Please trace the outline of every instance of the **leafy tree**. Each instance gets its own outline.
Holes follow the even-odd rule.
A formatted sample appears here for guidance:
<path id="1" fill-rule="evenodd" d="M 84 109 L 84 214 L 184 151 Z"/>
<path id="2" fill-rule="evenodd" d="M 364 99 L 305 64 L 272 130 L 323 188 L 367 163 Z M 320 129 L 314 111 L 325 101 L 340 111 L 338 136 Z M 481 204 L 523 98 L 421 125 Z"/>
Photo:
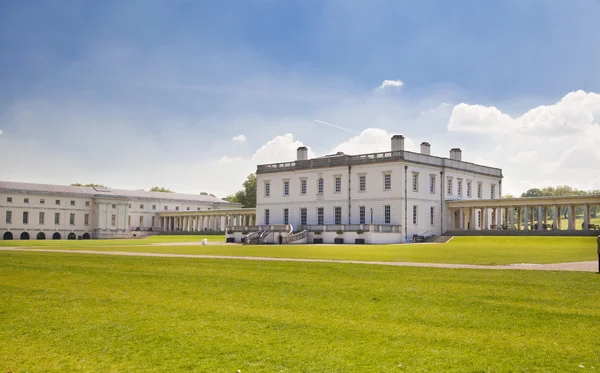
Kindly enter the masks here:
<path id="1" fill-rule="evenodd" d="M 161 187 L 155 186 L 149 189 L 150 192 L 160 192 L 169 193 L 173 193 L 173 191 L 168 189 L 164 187 Z"/>
<path id="2" fill-rule="evenodd" d="M 214 197 L 216 197 L 214 194 L 210 193 L 210 194 L 206 192 L 200 192 L 200 195 L 206 195 Z"/>
<path id="3" fill-rule="evenodd" d="M 232 195 L 225 197 L 224 200 L 231 202 L 237 203 L 241 203 L 244 208 L 256 208 L 256 189 L 257 191 L 256 182 L 256 174 L 249 174 L 246 180 L 243 184 L 243 189 L 239 191 Z"/>
<path id="4" fill-rule="evenodd" d="M 526 191 L 528 192 L 522 193 L 521 197 L 538 197 L 543 196 L 543 194 L 541 190 L 537 188 L 533 188 Z"/>
<path id="5" fill-rule="evenodd" d="M 97 184 L 91 183 L 87 184 L 77 183 L 73 183 L 69 185 L 71 186 L 88 187 L 94 187 L 105 188 L 109 188 L 108 186 L 101 184 Z"/>

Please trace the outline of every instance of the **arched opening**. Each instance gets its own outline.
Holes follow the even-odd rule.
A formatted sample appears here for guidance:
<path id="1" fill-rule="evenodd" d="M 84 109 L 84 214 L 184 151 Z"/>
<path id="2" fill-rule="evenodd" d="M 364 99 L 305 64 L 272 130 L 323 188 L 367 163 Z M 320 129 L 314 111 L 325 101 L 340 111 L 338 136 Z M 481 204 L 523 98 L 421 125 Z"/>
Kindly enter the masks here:
<path id="1" fill-rule="evenodd" d="M 28 232 L 22 232 L 20 236 L 20 239 L 23 240 L 29 240 L 30 238 L 30 236 Z"/>
<path id="2" fill-rule="evenodd" d="M 52 239 L 55 240 L 60 240 L 61 238 L 61 236 L 59 232 L 55 232 L 52 236 Z"/>
<path id="3" fill-rule="evenodd" d="M 12 232 L 5 232 L 3 236 L 3 240 L 13 240 L 13 236 Z"/>
<path id="4" fill-rule="evenodd" d="M 46 236 L 44 232 L 39 232 L 37 235 L 37 240 L 45 240 L 46 238 Z"/>
<path id="5" fill-rule="evenodd" d="M 69 232 L 67 239 L 70 240 L 75 240 L 76 238 L 76 234 L 72 232 L 70 234 Z"/>
<path id="6" fill-rule="evenodd" d="M 84 233 L 82 237 L 84 239 L 89 239 L 91 238 L 89 233 Z"/>

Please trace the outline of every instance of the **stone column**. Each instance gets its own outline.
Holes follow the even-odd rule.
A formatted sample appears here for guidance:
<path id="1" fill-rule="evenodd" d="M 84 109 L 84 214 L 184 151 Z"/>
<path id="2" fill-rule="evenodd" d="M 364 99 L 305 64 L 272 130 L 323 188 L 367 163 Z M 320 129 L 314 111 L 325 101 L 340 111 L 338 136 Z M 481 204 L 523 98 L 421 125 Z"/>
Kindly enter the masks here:
<path id="1" fill-rule="evenodd" d="M 557 222 L 557 229 L 559 229 L 560 230 L 562 226 L 561 206 L 556 206 L 558 207 Z"/>
<path id="2" fill-rule="evenodd" d="M 517 230 L 521 231 L 521 207 L 517 207 Z"/>
<path id="3" fill-rule="evenodd" d="M 541 205 L 538 205 L 537 210 L 537 215 L 538 213 L 537 220 L 537 230 L 542 230 L 543 218 L 543 209 Z"/>
<path id="4" fill-rule="evenodd" d="M 501 229 L 502 221 L 502 209 L 500 208 L 496 208 L 496 221 L 495 223 L 497 227 L 497 229 Z"/>
<path id="5" fill-rule="evenodd" d="M 559 229 L 559 225 L 560 209 L 557 205 L 553 206 L 553 222 L 552 226 L 553 230 L 555 230 Z"/>
<path id="6" fill-rule="evenodd" d="M 528 206 L 524 206 L 524 230 L 529 230 L 529 211 Z"/>
<path id="7" fill-rule="evenodd" d="M 583 230 L 589 230 L 590 219 L 589 212 L 590 209 L 588 204 L 584 204 L 583 207 L 583 215 L 584 213 L 583 220 Z"/>
<path id="8" fill-rule="evenodd" d="M 513 230 L 514 228 L 514 207 L 512 206 L 508 208 L 508 228 L 509 230 Z"/>
<path id="9" fill-rule="evenodd" d="M 488 220 L 488 209 L 487 207 L 483 207 L 482 210 L 482 230 L 487 230 L 489 229 Z"/>
<path id="10" fill-rule="evenodd" d="M 471 208 L 470 209 L 470 216 L 471 224 L 470 229 L 472 230 L 476 230 L 477 228 L 477 224 L 476 209 L 477 208 L 473 207 Z"/>
<path id="11" fill-rule="evenodd" d="M 568 218 L 568 230 L 575 230 L 575 224 L 574 209 L 573 205 L 568 204 L 570 205 L 567 206 Z"/>
<path id="12" fill-rule="evenodd" d="M 462 207 L 460 208 L 459 209 L 459 229 L 461 230 L 465 230 L 464 217 L 464 212 Z"/>
<path id="13" fill-rule="evenodd" d="M 545 205 L 543 208 L 543 220 L 544 224 L 548 225 L 547 224 L 548 210 L 548 209 L 547 205 L 546 207 Z"/>

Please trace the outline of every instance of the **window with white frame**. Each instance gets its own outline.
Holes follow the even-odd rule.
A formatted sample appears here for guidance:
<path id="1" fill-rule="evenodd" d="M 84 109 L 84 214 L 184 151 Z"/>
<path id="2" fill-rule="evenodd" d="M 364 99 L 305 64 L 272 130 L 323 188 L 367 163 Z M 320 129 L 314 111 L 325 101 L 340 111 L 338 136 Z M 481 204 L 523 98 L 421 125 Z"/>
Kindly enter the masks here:
<path id="1" fill-rule="evenodd" d="M 385 173 L 384 176 L 384 190 L 391 190 L 392 185 L 391 178 L 391 174 L 389 173 Z"/>
<path id="2" fill-rule="evenodd" d="M 365 224 L 366 218 L 366 211 L 365 206 L 359 206 L 359 224 Z"/>
<path id="3" fill-rule="evenodd" d="M 335 207 L 334 210 L 334 224 L 338 225 L 342 224 L 342 208 L 340 207 Z"/>
<path id="4" fill-rule="evenodd" d="M 84 224 L 85 226 L 89 226 L 89 216 L 91 215 L 87 214 L 84 214 Z"/>
<path id="5" fill-rule="evenodd" d="M 478 182 L 477 194 L 477 198 L 482 198 L 482 182 Z"/>
<path id="6" fill-rule="evenodd" d="M 491 199 L 495 199 L 495 184 L 492 184 L 490 190 Z"/>
<path id="7" fill-rule="evenodd" d="M 128 221 L 127 225 L 130 226 L 132 226 L 131 221 L 132 223 L 132 216 L 130 215 L 128 215 L 128 220 L 126 221 Z"/>
<path id="8" fill-rule="evenodd" d="M 437 189 L 435 187 L 436 183 L 436 175 L 434 174 L 430 174 L 430 194 L 435 194 L 435 190 Z"/>
<path id="9" fill-rule="evenodd" d="M 24 211 L 22 215 L 22 220 L 23 224 L 28 224 L 28 222 L 29 212 L 25 211 Z"/>
<path id="10" fill-rule="evenodd" d="M 164 208 L 165 211 L 168 210 L 168 206 L 165 205 Z"/>
<path id="11" fill-rule="evenodd" d="M 24 198 L 24 202 L 25 204 L 29 204 L 29 198 Z"/>
<path id="12" fill-rule="evenodd" d="M 111 217 L 111 226 L 116 226 L 116 214 L 112 214 Z"/>
<path id="13" fill-rule="evenodd" d="M 463 193 L 462 194 L 463 186 L 463 179 L 457 179 L 457 195 L 461 197 L 462 197 Z"/>
<path id="14" fill-rule="evenodd" d="M 359 175 L 359 191 L 361 192 L 365 192 L 366 190 L 366 175 Z"/>
<path id="15" fill-rule="evenodd" d="M 152 210 L 156 210 L 157 206 L 156 205 L 152 205 Z"/>
<path id="16" fill-rule="evenodd" d="M 13 202 L 13 198 L 11 197 L 7 197 L 7 203 L 12 203 Z"/>
<path id="17" fill-rule="evenodd" d="M 117 207 L 117 205 L 116 204 L 112 204 L 112 209 L 116 209 Z"/>
<path id="18" fill-rule="evenodd" d="M 418 219 L 418 207 L 417 205 L 413 205 L 412 212 L 412 220 L 414 225 L 417 225 Z"/>
<path id="19" fill-rule="evenodd" d="M 140 209 L 144 210 L 142 209 L 144 209 L 144 204 L 140 204 Z M 189 210 L 189 209 L 188 208 L 188 210 Z"/>
<path id="20" fill-rule="evenodd" d="M 90 201 L 85 201 L 85 206 L 88 207 L 90 206 Z"/>
<path id="21" fill-rule="evenodd" d="M 60 205 L 61 204 L 59 199 L 57 199 L 56 201 L 55 199 L 55 204 L 58 205 Z"/>
<path id="22" fill-rule="evenodd" d="M 300 224 L 303 225 L 307 225 L 307 209 L 305 208 L 301 208 L 300 211 Z"/>
<path id="23" fill-rule="evenodd" d="M 45 204 L 45 199 L 40 199 L 40 204 Z"/>
<path id="24" fill-rule="evenodd" d="M 477 227 L 481 228 L 481 219 L 482 215 L 481 214 L 481 210 L 478 210 L 477 217 Z"/>
<path id="25" fill-rule="evenodd" d="M 447 180 L 447 195 L 451 196 L 453 193 L 453 179 L 452 177 L 448 177 Z"/>
<path id="26" fill-rule="evenodd" d="M 265 182 L 264 185 L 264 193 L 265 197 L 269 197 L 270 195 L 270 182 Z"/>
<path id="27" fill-rule="evenodd" d="M 317 194 L 323 194 L 324 192 L 324 181 L 322 177 L 319 177 L 318 180 Z"/>
<path id="28" fill-rule="evenodd" d="M 71 206 L 75 206 L 76 205 L 75 200 L 71 200 L 70 203 Z"/>
<path id="29" fill-rule="evenodd" d="M 74 213 L 70 213 L 69 224 L 71 225 L 75 225 L 75 215 Z"/>
<path id="30" fill-rule="evenodd" d="M 467 182 L 467 197 L 470 198 L 471 198 L 472 194 L 472 183 L 469 179 Z"/>
<path id="31" fill-rule="evenodd" d="M 324 225 L 324 208 L 322 207 L 318 207 L 317 210 L 317 225 Z"/>
<path id="32" fill-rule="evenodd" d="M 139 218 L 139 225 L 137 226 L 144 226 L 144 218 L 145 217 L 141 216 Z"/>
<path id="33" fill-rule="evenodd" d="M 283 183 L 283 192 L 284 196 L 289 196 L 289 180 L 284 180 Z"/>
<path id="34" fill-rule="evenodd" d="M 286 207 L 283 211 L 283 216 L 284 224 L 289 224 L 289 209 L 287 208 Z"/>
<path id="35" fill-rule="evenodd" d="M 418 179 L 419 173 L 417 172 L 412 172 L 412 191 L 414 192 L 418 192 L 419 182 L 418 184 Z"/>
<path id="36" fill-rule="evenodd" d="M 308 179 L 304 178 L 300 180 L 301 186 L 301 193 L 302 195 L 306 195 L 307 193 L 307 180 Z"/>
<path id="37" fill-rule="evenodd" d="M 60 213 L 55 213 L 54 220 L 55 225 L 59 225 L 60 223 Z"/>
<path id="38" fill-rule="evenodd" d="M 39 212 L 39 224 L 41 225 L 45 224 L 45 212 Z"/>
<path id="39" fill-rule="evenodd" d="M 180 207 L 179 209 L 179 206 L 176 206 L 175 209 L 177 211 L 179 211 Z"/>
<path id="40" fill-rule="evenodd" d="M 384 208 L 384 224 L 390 224 L 391 222 L 391 206 L 389 205 L 385 205 Z"/>
<path id="41" fill-rule="evenodd" d="M 435 208 L 432 205 L 430 208 L 430 225 L 434 225 Z"/>
<path id="42" fill-rule="evenodd" d="M 12 211 L 6 211 L 6 224 L 12 224 Z"/>
<path id="43" fill-rule="evenodd" d="M 334 183 L 335 187 L 334 192 L 337 193 L 341 193 L 342 185 L 342 180 L 341 176 L 335 176 L 334 179 Z"/>
<path id="44" fill-rule="evenodd" d="M 155 224 L 155 216 L 152 216 L 152 221 L 151 219 L 152 224 L 151 224 L 154 228 Z"/>
<path id="45" fill-rule="evenodd" d="M 270 211 L 269 209 L 265 209 L 264 211 L 265 225 L 270 225 Z"/>

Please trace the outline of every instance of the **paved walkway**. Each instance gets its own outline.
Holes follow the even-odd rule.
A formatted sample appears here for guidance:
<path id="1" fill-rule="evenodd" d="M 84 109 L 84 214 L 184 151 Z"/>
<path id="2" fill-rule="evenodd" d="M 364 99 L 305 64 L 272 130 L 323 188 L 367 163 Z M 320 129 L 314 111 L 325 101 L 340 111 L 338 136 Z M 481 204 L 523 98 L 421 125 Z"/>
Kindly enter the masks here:
<path id="1" fill-rule="evenodd" d="M 123 256 L 146 257 L 189 258 L 204 259 L 233 259 L 238 260 L 261 261 L 305 262 L 312 263 L 364 264 L 369 265 L 401 266 L 410 267 L 456 268 L 479 269 L 522 270 L 570 271 L 593 272 L 598 272 L 598 263 L 594 261 L 577 262 L 544 264 L 521 264 L 499 265 L 482 265 L 438 263 L 402 262 L 366 261 L 317 259 L 285 258 L 234 256 L 192 254 L 145 253 L 113 251 L 77 250 L 43 249 L 31 249 L 20 247 L 1 247 L 0 251 L 25 251 L 79 254 L 112 255 Z"/>

